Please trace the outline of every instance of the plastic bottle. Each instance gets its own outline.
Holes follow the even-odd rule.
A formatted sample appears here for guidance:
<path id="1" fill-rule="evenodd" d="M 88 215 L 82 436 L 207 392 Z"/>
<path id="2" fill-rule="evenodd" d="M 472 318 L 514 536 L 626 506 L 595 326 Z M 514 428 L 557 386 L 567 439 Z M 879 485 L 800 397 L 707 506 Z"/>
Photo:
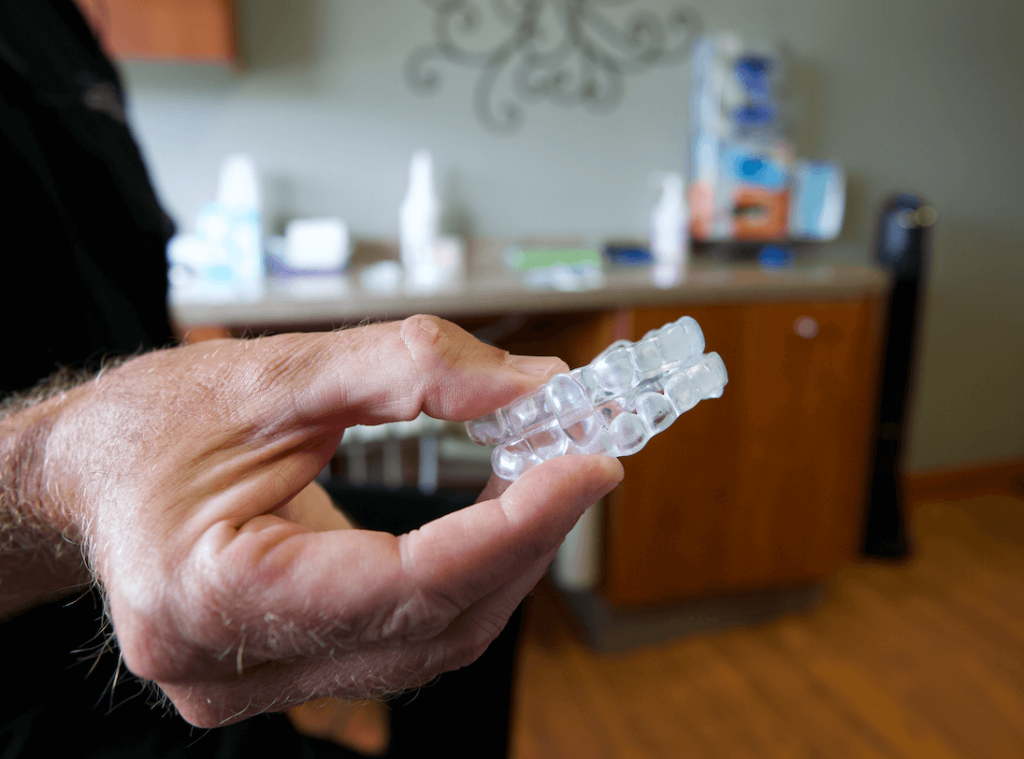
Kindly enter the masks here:
<path id="1" fill-rule="evenodd" d="M 662 181 L 662 194 L 652 213 L 651 246 L 656 265 L 682 267 L 689 257 L 689 216 L 684 193 L 684 182 L 681 174 L 672 172 L 664 175 Z"/>
<path id="2" fill-rule="evenodd" d="M 262 223 L 258 174 L 254 158 L 244 154 L 232 154 L 225 158 L 220 169 L 216 200 L 201 207 L 196 222 L 196 235 L 190 240 L 179 240 L 169 248 L 172 264 L 183 263 L 188 266 L 188 257 L 193 257 L 192 266 L 200 272 L 197 284 L 204 299 L 248 300 L 259 298 L 263 292 L 265 274 L 262 241 Z"/>
<path id="3" fill-rule="evenodd" d="M 400 208 L 400 251 L 408 282 L 413 285 L 432 281 L 437 275 L 437 266 L 433 256 L 438 237 L 440 210 L 440 204 L 434 188 L 432 158 L 428 151 L 421 149 L 414 153 L 410 166 L 408 189 Z"/>

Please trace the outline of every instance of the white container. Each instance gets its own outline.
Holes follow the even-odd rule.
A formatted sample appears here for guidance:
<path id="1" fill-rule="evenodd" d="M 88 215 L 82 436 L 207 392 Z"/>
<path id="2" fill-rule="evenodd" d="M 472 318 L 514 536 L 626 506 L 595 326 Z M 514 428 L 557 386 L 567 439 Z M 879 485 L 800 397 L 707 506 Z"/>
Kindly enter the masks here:
<path id="1" fill-rule="evenodd" d="M 689 216 L 685 197 L 683 176 L 678 173 L 671 172 L 664 175 L 662 179 L 662 194 L 651 215 L 651 247 L 655 264 L 661 266 L 684 266 L 689 258 Z"/>
<path id="2" fill-rule="evenodd" d="M 414 153 L 410 166 L 408 189 L 399 211 L 400 241 L 400 253 L 408 284 L 414 287 L 419 283 L 431 283 L 437 278 L 437 264 L 433 256 L 439 233 L 440 205 L 434 186 L 432 159 L 429 152 L 421 149 Z"/>
<path id="3" fill-rule="evenodd" d="M 284 248 L 281 255 L 283 262 L 292 269 L 315 272 L 340 272 L 347 264 L 350 253 L 350 238 L 347 225 L 340 218 L 297 219 L 289 222 L 285 231 Z"/>
<path id="4" fill-rule="evenodd" d="M 262 222 L 258 174 L 254 160 L 246 154 L 234 154 L 226 157 L 220 168 L 216 200 L 204 205 L 197 216 L 195 234 L 176 236 L 168 246 L 168 258 L 171 265 L 172 296 L 175 300 L 226 301 L 259 299 L 264 294 L 265 278 L 262 238 Z"/>

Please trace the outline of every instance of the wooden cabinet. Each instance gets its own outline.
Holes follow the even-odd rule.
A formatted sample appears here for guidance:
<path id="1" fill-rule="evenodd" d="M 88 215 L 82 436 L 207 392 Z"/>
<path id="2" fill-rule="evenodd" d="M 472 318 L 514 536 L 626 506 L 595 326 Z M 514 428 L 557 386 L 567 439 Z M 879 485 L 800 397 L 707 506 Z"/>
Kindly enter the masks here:
<path id="1" fill-rule="evenodd" d="M 624 459 L 625 481 L 610 497 L 606 516 L 604 576 L 600 594 L 615 607 L 655 605 L 698 596 L 791 584 L 824 577 L 853 557 L 860 535 L 877 373 L 878 300 L 705 305 L 689 308 L 642 308 L 628 312 L 632 340 L 686 312 L 696 318 L 705 332 L 708 348 L 722 354 L 731 379 L 722 399 L 703 401 L 635 456 Z"/>
<path id="2" fill-rule="evenodd" d="M 606 502 L 600 595 L 615 608 L 654 607 L 704 596 L 786 586 L 824 578 L 854 557 L 861 534 L 878 373 L 879 300 L 877 296 L 822 301 L 748 302 L 625 309 L 531 317 L 501 341 L 512 352 L 562 356 L 572 367 L 585 364 L 616 338 L 634 339 L 686 313 L 697 319 L 706 335 L 707 347 L 723 356 L 731 380 L 721 398 L 702 402 L 650 442 L 640 454 L 621 459 L 627 476 Z"/>
<path id="3" fill-rule="evenodd" d="M 237 54 L 234 0 L 75 0 L 102 41 L 109 54 L 120 60 L 147 60 L 188 61 L 227 64 L 235 61 Z"/>
<path id="4" fill-rule="evenodd" d="M 596 600 L 589 591 L 577 600 L 594 630 L 637 616 L 652 607 L 694 607 L 685 601 L 769 588 L 773 592 L 749 596 L 784 596 L 773 589 L 806 590 L 805 584 L 822 579 L 855 556 L 861 535 L 877 396 L 881 304 L 886 296 L 886 275 L 869 267 L 830 266 L 766 272 L 756 267 L 696 267 L 680 288 L 656 291 L 635 272 L 610 271 L 604 290 L 570 294 L 519 289 L 505 279 L 489 279 L 483 266 L 460 295 L 425 298 L 352 294 L 342 302 L 316 309 L 304 301 L 269 300 L 244 306 L 203 308 L 181 316 L 184 324 L 226 322 L 251 333 L 278 329 L 287 316 L 287 327 L 329 326 L 420 312 L 444 315 L 515 353 L 560 356 L 571 366 L 585 365 L 617 338 L 639 339 L 646 332 L 688 313 L 697 319 L 705 332 L 708 349 L 721 353 L 731 378 L 722 398 L 701 402 L 634 456 L 624 457 L 625 481 L 607 498 L 602 533 L 602 576 Z"/>

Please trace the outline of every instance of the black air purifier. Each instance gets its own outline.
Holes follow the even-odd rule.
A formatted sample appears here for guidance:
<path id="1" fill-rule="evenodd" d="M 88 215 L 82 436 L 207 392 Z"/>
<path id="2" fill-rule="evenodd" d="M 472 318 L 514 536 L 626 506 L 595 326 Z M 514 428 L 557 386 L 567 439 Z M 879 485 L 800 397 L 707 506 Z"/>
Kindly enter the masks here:
<path id="1" fill-rule="evenodd" d="M 892 558 L 903 558 L 910 552 L 910 541 L 907 534 L 906 497 L 901 475 L 903 458 L 908 432 L 909 405 L 914 382 L 922 311 L 930 252 L 931 228 L 935 220 L 935 211 L 914 194 L 892 196 L 884 202 L 878 216 L 875 245 L 875 261 L 890 272 L 892 282 L 882 368 L 877 441 L 869 493 L 863 549 L 865 555 Z"/>

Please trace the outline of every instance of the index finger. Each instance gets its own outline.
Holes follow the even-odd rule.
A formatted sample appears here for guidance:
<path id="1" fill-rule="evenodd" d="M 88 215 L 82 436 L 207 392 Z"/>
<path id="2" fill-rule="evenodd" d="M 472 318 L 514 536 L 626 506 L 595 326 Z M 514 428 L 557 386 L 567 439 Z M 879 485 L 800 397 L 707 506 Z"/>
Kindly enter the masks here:
<path id="1" fill-rule="evenodd" d="M 557 358 L 515 356 L 480 341 L 456 325 L 434 316 L 417 315 L 400 322 L 383 323 L 328 334 L 279 336 L 265 340 L 282 339 L 282 367 L 273 374 L 289 374 L 295 382 L 288 383 L 298 413 L 309 420 L 329 420 L 344 426 L 413 419 L 420 411 L 439 419 L 464 421 L 484 415 L 531 390 L 556 373 L 569 370 L 566 364 Z"/>

